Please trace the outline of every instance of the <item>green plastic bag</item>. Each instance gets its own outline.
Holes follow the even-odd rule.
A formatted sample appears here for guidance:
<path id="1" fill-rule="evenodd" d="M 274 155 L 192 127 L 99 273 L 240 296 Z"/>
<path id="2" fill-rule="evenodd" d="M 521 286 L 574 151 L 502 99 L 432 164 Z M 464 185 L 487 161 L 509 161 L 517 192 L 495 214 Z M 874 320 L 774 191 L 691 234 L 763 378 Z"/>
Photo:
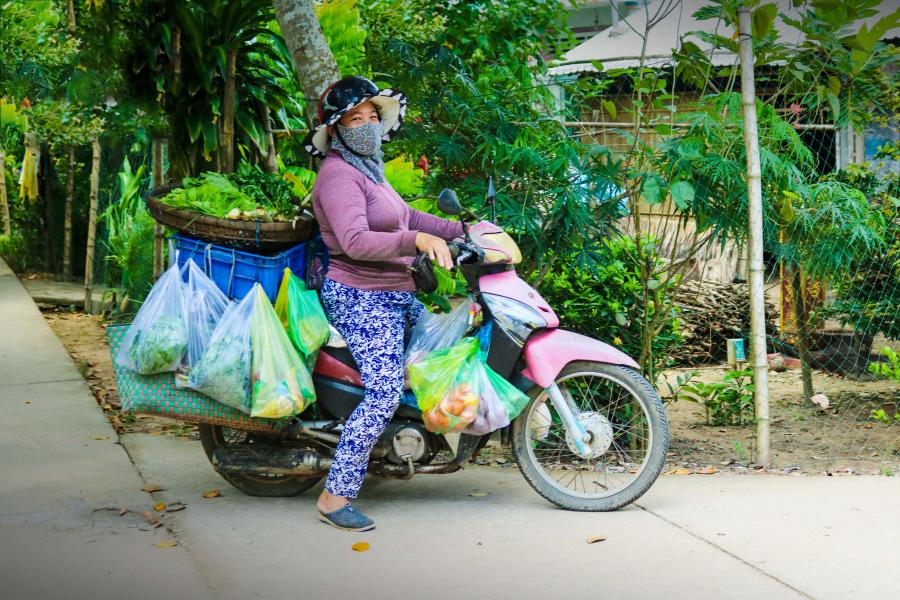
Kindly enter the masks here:
<path id="1" fill-rule="evenodd" d="M 330 335 L 329 323 L 323 309 L 316 292 L 307 289 L 303 281 L 286 268 L 276 300 L 275 311 L 287 331 L 291 341 L 298 350 L 308 357 L 326 343 Z"/>
<path id="2" fill-rule="evenodd" d="M 483 435 L 506 426 L 521 413 L 529 400 L 528 396 L 489 367 L 479 351 L 479 339 L 467 336 L 450 348 L 430 352 L 421 360 L 409 366 L 409 378 L 427 429 L 436 433 L 446 433 L 456 431 L 477 435 Z"/>
<path id="3" fill-rule="evenodd" d="M 299 414 L 316 399 L 313 381 L 302 358 L 296 351 L 278 317 L 261 287 L 257 284 L 254 291 L 260 296 L 256 299 L 258 305 L 252 316 L 251 337 L 252 353 L 252 385 L 251 416 L 276 419 Z"/>
<path id="4" fill-rule="evenodd" d="M 452 347 L 430 352 L 421 361 L 409 365 L 409 378 L 411 386 L 423 415 L 423 420 L 427 430 L 437 433 L 447 433 L 464 429 L 470 425 L 477 417 L 478 400 L 481 390 L 480 364 L 477 357 L 479 345 L 477 338 L 466 337 Z"/>

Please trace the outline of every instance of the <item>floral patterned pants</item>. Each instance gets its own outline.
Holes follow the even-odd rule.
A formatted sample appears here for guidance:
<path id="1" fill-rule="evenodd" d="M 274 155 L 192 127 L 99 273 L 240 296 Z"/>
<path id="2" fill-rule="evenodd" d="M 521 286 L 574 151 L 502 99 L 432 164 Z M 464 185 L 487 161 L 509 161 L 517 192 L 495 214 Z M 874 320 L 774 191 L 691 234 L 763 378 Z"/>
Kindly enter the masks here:
<path id="1" fill-rule="evenodd" d="M 405 336 L 407 326 L 413 327 L 425 308 L 413 292 L 361 290 L 326 278 L 321 291 L 323 306 L 330 322 L 342 335 L 358 366 L 365 389 L 364 398 L 351 415 L 345 424 L 325 486 L 328 493 L 347 498 L 356 498 L 363 481 L 372 449 L 397 409 L 403 393 Z"/>

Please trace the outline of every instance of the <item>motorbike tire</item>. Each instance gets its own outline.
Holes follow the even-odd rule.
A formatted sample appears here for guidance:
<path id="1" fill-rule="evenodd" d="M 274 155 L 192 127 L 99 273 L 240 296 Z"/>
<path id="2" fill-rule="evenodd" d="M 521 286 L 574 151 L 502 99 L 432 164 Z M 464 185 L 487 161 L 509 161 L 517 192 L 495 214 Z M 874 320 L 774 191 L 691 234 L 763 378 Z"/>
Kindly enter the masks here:
<path id="1" fill-rule="evenodd" d="M 535 444 L 533 429 L 530 425 L 538 403 L 547 401 L 547 393 L 537 385 L 529 393 L 531 400 L 518 418 L 512 424 L 512 448 L 521 473 L 536 492 L 552 503 L 566 510 L 590 512 L 600 512 L 613 511 L 632 503 L 643 495 L 657 479 L 664 466 L 668 447 L 668 423 L 662 402 L 653 388 L 641 375 L 630 368 L 594 362 L 579 361 L 568 364 L 555 380 L 560 383 L 568 377 L 581 376 L 602 377 L 625 389 L 635 401 L 641 405 L 649 425 L 651 443 L 640 472 L 636 477 L 619 491 L 605 497 L 589 498 L 566 492 L 547 480 L 549 476 L 540 464 L 533 450 Z M 552 422 L 545 428 L 549 432 Z"/>
<path id="2" fill-rule="evenodd" d="M 322 476 L 303 478 L 295 476 L 272 476 L 268 477 L 219 472 L 220 476 L 233 486 L 251 496 L 272 497 L 283 497 L 296 496 L 314 486 L 321 480 Z M 200 424 L 199 429 L 199 437 L 207 457 L 211 462 L 213 452 L 219 448 L 229 448 L 222 426 Z"/>

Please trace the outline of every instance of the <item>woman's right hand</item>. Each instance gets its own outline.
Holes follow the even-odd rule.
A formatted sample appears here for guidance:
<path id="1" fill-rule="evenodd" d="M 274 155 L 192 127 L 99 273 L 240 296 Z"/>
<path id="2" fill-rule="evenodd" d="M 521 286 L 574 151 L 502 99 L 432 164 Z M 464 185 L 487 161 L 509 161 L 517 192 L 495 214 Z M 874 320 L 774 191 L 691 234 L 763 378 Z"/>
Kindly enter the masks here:
<path id="1" fill-rule="evenodd" d="M 416 247 L 421 251 L 429 255 L 432 260 L 437 261 L 438 265 L 445 269 L 450 270 L 453 266 L 453 262 L 447 242 L 442 238 L 423 232 L 418 232 L 416 236 Z"/>

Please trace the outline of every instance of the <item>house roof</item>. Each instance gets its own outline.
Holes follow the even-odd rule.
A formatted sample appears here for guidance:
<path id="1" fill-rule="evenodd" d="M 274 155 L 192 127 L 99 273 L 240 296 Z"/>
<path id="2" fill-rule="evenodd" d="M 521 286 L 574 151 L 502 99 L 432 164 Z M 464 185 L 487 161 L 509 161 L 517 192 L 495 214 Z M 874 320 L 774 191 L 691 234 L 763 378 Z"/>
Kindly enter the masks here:
<path id="1" fill-rule="evenodd" d="M 648 14 L 653 22 L 666 6 L 671 6 L 671 2 L 664 0 L 646 0 L 646 6 L 640 6 L 627 13 L 622 8 L 621 21 L 567 52 L 549 72 L 551 76 L 558 76 L 598 71 L 590 62 L 599 60 L 605 69 L 631 67 L 638 66 L 643 42 L 642 35 L 646 28 Z M 645 66 L 662 66 L 672 63 L 672 51 L 681 47 L 681 40 L 688 32 L 703 31 L 731 37 L 735 31 L 720 19 L 698 20 L 692 16 L 700 8 L 709 4 L 703 0 L 681 0 L 664 18 L 653 26 L 648 34 L 645 61 Z M 721 48 L 713 51 L 711 45 L 690 34 L 685 39 L 694 43 L 707 53 L 714 65 L 728 65 L 737 62 L 737 55 Z M 803 34 L 776 17 L 775 27 L 784 43 L 800 43 Z M 896 10 L 897 2 L 881 2 L 878 8 L 879 14 L 864 20 L 869 25 Z M 793 7 L 791 0 L 775 0 L 781 13 L 793 18 L 800 18 L 800 9 Z M 900 28 L 895 28 L 886 38 L 896 37 Z"/>

